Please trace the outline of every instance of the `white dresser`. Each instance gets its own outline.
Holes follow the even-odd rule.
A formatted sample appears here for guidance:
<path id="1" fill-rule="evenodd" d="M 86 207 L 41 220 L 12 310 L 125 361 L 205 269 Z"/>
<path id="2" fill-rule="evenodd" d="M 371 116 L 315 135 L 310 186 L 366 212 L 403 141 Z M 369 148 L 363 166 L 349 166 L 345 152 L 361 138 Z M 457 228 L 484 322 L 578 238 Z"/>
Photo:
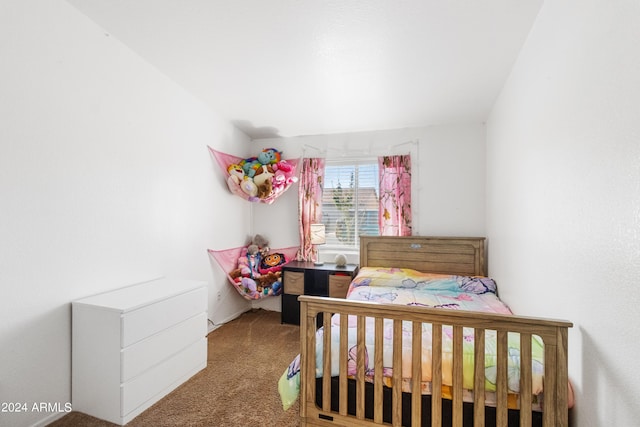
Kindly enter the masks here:
<path id="1" fill-rule="evenodd" d="M 163 278 L 72 301 L 72 405 L 74 410 L 121 425 L 128 422 L 206 366 L 207 358 L 207 293 L 206 282 L 170 279 Z"/>

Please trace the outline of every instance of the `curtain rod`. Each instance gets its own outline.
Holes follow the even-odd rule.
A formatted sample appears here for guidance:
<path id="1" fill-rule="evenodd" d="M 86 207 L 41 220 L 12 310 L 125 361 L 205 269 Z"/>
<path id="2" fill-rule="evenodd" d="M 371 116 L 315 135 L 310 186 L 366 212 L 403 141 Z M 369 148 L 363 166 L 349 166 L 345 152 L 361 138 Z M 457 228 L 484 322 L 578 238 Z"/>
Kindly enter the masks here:
<path id="1" fill-rule="evenodd" d="M 399 143 L 388 148 L 394 148 L 399 147 L 405 145 L 411 144 L 412 145 L 416 145 L 418 144 L 418 140 L 416 139 L 417 140 L 412 140 L 401 143 Z"/>
<path id="2" fill-rule="evenodd" d="M 377 152 L 384 151 L 386 147 L 378 147 L 372 150 L 371 146 L 365 149 L 346 150 L 339 148 L 331 148 L 331 147 L 322 149 L 311 145 L 305 144 L 303 147 L 303 158 L 305 155 L 305 151 L 308 149 L 314 150 L 323 155 L 325 155 L 329 152 L 338 152 L 341 154 L 340 158 L 346 158 L 350 156 L 354 156 L 355 157 L 364 155 L 368 156 L 372 156 L 377 155 L 372 152 Z M 386 149 L 389 150 L 406 145 L 418 145 L 418 140 L 410 140 L 404 142 L 393 145 L 387 146 Z M 383 153 L 379 155 L 383 155 L 387 153 Z"/>
<path id="3" fill-rule="evenodd" d="M 326 149 L 321 149 L 314 146 L 309 145 L 305 144 L 304 146 L 303 144 L 303 154 L 306 149 L 311 149 L 317 151 L 322 154 L 326 153 Z"/>

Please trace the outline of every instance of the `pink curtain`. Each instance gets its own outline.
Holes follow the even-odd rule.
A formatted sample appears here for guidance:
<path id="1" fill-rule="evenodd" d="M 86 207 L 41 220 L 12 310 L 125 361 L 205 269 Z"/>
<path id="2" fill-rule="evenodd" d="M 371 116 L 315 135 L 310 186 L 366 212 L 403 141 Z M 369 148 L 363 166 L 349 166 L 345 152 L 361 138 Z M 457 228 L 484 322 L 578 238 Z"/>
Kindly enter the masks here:
<path id="1" fill-rule="evenodd" d="M 411 162 L 410 155 L 399 155 L 378 157 L 380 193 L 379 222 L 380 235 L 385 236 L 412 236 L 411 192 Z"/>
<path id="2" fill-rule="evenodd" d="M 311 242 L 310 231 L 310 225 L 313 223 L 318 223 L 322 221 L 322 200 L 324 180 L 324 176 L 325 158 L 304 158 L 302 161 L 302 168 L 300 173 L 299 190 L 299 217 L 300 249 L 297 255 L 297 260 L 302 261 L 317 261 L 317 254 Z"/>

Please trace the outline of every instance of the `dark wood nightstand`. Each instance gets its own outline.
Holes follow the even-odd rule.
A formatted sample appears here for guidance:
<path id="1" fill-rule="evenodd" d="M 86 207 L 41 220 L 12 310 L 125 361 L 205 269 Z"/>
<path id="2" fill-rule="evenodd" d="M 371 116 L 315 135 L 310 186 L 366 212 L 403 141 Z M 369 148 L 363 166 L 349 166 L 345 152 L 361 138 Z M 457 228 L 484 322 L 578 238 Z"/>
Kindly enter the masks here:
<path id="1" fill-rule="evenodd" d="M 345 297 L 350 283 L 357 273 L 359 265 L 349 264 L 343 267 L 339 267 L 334 263 L 325 263 L 321 265 L 317 265 L 312 262 L 291 261 L 282 267 L 283 277 L 283 289 L 281 313 L 281 323 L 300 324 L 300 307 L 297 299 L 299 295 L 327 296 L 339 298 Z"/>

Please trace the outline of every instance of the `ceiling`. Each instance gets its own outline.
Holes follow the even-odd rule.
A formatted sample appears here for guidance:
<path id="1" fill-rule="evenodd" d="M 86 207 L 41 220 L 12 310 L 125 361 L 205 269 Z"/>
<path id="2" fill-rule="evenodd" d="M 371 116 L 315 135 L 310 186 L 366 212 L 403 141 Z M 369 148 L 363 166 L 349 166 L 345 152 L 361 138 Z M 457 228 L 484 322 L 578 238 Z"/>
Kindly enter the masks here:
<path id="1" fill-rule="evenodd" d="M 253 139 L 402 128 L 452 123 L 484 122 L 532 26 L 543 0 L 116 0 L 67 0 L 75 7 L 154 66 L 240 128 Z"/>

